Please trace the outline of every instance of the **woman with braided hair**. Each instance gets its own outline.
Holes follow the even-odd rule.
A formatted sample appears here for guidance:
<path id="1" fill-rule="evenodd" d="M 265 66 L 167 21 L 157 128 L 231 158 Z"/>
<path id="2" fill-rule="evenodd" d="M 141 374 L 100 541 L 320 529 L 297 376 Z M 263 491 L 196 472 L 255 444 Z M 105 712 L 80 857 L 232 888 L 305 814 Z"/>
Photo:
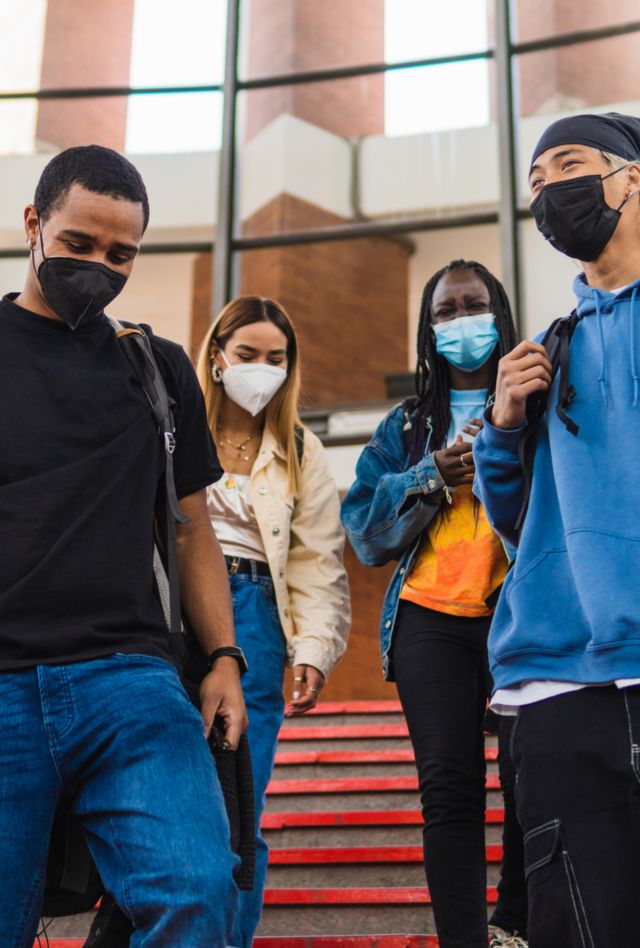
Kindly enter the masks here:
<path id="1" fill-rule="evenodd" d="M 399 560 L 382 607 L 381 640 L 385 678 L 396 682 L 415 752 L 424 821 L 424 862 L 441 948 L 486 948 L 489 936 L 492 948 L 522 948 L 527 916 L 522 844 L 513 806 L 513 775 L 505 742 L 509 719 L 499 734 L 501 775 L 505 793 L 505 856 L 498 903 L 488 931 L 486 902 L 484 718 L 491 687 L 487 658 L 487 638 L 493 609 L 511 557 L 471 492 L 474 473 L 472 442 L 482 425 L 482 414 L 494 392 L 499 359 L 517 345 L 510 305 L 502 285 L 485 267 L 473 261 L 455 260 L 432 276 L 423 290 L 417 341 L 416 395 L 387 414 L 357 462 L 356 480 L 343 502 L 342 518 L 353 547 L 364 565 L 381 565 L 393 559 Z"/>

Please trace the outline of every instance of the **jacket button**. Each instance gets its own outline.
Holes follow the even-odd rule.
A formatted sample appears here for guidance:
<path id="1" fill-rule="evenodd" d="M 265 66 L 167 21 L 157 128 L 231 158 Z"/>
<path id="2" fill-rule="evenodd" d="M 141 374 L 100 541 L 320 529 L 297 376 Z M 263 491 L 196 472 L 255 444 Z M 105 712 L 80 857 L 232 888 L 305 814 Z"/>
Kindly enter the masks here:
<path id="1" fill-rule="evenodd" d="M 401 569 L 400 567 L 399 573 L 400 575 L 404 575 L 405 571 L 406 573 L 406 569 L 407 568 L 403 567 Z"/>
<path id="2" fill-rule="evenodd" d="M 263 486 L 262 486 L 258 488 L 258 493 L 261 495 L 266 495 L 267 493 L 267 488 Z"/>
<path id="3" fill-rule="evenodd" d="M 289 615 L 289 609 L 285 607 L 284 612 L 285 617 L 288 617 Z"/>
<path id="4" fill-rule="evenodd" d="M 385 628 L 390 628 L 392 624 L 390 619 L 385 622 Z"/>
<path id="5" fill-rule="evenodd" d="M 280 528 L 276 527 L 274 529 L 273 527 L 272 533 L 275 537 L 276 536 L 280 534 Z"/>
<path id="6" fill-rule="evenodd" d="M 435 480 L 431 479 L 430 478 L 427 482 L 427 486 L 430 490 L 434 490 L 437 486 Z"/>
<path id="7" fill-rule="evenodd" d="M 281 567 L 279 570 L 279 576 L 282 577 L 284 576 L 284 568 Z"/>

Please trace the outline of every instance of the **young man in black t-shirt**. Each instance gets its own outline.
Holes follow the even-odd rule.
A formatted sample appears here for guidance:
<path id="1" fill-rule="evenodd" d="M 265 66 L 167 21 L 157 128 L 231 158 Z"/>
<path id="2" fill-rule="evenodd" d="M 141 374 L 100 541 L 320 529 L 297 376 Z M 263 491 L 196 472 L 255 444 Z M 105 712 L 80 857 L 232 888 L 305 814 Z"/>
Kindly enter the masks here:
<path id="1" fill-rule="evenodd" d="M 203 401 L 193 369 L 181 347 L 154 336 L 152 347 L 170 396 L 176 401 L 175 482 L 181 510 L 190 520 L 177 528 L 183 607 L 212 666 L 201 687 L 201 718 L 192 707 L 178 680 L 153 573 L 154 506 L 164 472 L 164 451 L 145 396 L 104 313 L 130 276 L 148 219 L 148 197 L 137 170 L 113 150 L 90 146 L 63 151 L 46 166 L 24 220 L 32 261 L 23 290 L 0 301 L 0 402 L 3 406 L 3 450 L 0 456 L 0 807 L 0 945 L 32 945 L 40 908 L 41 885 L 52 818 L 61 795 L 70 797 L 105 885 L 132 921 L 141 945 L 223 946 L 236 899 L 227 821 L 212 759 L 204 738 L 216 714 L 224 717 L 227 741 L 234 747 L 247 724 L 240 682 L 240 656 L 211 654 L 235 643 L 225 563 L 207 515 L 204 489 L 221 474 L 208 429 Z"/>

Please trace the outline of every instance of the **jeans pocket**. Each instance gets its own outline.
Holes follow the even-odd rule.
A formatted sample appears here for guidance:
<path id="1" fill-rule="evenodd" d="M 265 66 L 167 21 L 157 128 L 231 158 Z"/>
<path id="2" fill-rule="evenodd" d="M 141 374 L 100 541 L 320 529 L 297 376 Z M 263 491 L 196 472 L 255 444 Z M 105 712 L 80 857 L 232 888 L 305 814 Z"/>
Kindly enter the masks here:
<path id="1" fill-rule="evenodd" d="M 529 935 L 532 943 L 543 945 L 547 948 L 595 948 L 579 884 L 564 838 L 561 820 L 554 819 L 527 832 L 524 837 L 525 861 L 525 877 L 527 881 L 529 901 Z"/>

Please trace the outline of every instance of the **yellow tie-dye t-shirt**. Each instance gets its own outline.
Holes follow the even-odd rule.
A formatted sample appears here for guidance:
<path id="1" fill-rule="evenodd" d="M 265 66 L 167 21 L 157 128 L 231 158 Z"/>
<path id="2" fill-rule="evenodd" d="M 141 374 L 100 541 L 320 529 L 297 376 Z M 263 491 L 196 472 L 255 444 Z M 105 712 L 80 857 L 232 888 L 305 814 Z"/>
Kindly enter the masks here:
<path id="1" fill-rule="evenodd" d="M 451 491 L 452 504 L 445 504 L 431 522 L 419 548 L 413 568 L 404 584 L 400 598 L 439 612 L 466 617 L 485 617 L 492 614 L 492 609 L 486 606 L 486 599 L 504 580 L 508 567 L 508 560 L 501 541 L 492 528 L 481 505 L 473 496 L 471 486 L 466 485 Z"/>

